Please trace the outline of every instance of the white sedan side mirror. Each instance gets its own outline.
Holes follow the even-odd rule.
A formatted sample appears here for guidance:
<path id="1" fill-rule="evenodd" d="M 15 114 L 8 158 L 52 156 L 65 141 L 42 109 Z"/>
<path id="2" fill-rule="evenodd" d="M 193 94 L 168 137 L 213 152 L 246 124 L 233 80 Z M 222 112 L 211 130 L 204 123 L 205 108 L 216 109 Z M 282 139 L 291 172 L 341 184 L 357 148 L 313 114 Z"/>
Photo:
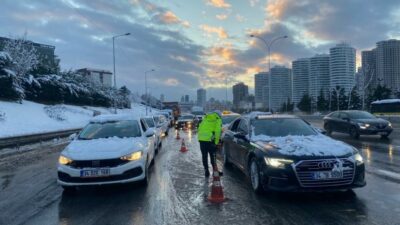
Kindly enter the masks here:
<path id="1" fill-rule="evenodd" d="M 77 135 L 77 133 L 74 133 L 69 136 L 69 140 L 72 141 L 76 139 Z"/>
<path id="2" fill-rule="evenodd" d="M 155 135 L 155 133 L 153 129 L 149 129 L 145 132 L 145 136 L 148 137 L 153 137 L 151 136 Z"/>

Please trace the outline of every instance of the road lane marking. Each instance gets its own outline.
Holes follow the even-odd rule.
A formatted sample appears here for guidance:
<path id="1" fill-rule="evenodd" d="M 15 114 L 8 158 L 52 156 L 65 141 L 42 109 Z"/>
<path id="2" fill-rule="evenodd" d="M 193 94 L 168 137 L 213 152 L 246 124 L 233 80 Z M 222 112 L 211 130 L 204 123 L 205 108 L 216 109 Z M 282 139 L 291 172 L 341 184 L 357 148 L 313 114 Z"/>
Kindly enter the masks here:
<path id="1" fill-rule="evenodd" d="M 381 174 L 382 175 L 387 176 L 394 179 L 400 180 L 400 174 L 394 172 L 388 171 L 387 170 L 377 169 L 376 172 Z"/>

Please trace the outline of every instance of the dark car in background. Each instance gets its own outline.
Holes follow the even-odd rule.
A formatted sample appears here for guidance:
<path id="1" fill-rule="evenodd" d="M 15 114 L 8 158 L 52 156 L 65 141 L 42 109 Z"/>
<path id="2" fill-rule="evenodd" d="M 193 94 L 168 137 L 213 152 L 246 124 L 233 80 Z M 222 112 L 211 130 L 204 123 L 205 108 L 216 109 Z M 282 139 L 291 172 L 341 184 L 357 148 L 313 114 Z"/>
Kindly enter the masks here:
<path id="1" fill-rule="evenodd" d="M 324 129 L 326 130 L 327 134 L 331 134 L 333 132 L 347 133 L 354 138 L 359 138 L 360 135 L 379 135 L 383 138 L 387 138 L 393 130 L 391 123 L 389 121 L 376 117 L 368 112 L 356 110 L 347 110 L 345 111 L 336 111 L 329 114 L 323 118 L 324 122 Z"/>
<path id="2" fill-rule="evenodd" d="M 233 164 L 245 173 L 250 179 L 252 187 L 255 192 L 262 192 L 266 190 L 283 191 L 313 191 L 336 190 L 347 190 L 367 185 L 364 178 L 365 172 L 363 158 L 355 148 L 342 142 L 334 140 L 320 133 L 305 121 L 297 117 L 288 115 L 254 115 L 250 114 L 239 118 L 232 123 L 224 136 L 223 145 L 223 159 L 225 165 Z"/>
<path id="3" fill-rule="evenodd" d="M 191 129 L 195 128 L 195 116 L 191 114 L 183 114 L 185 115 L 181 115 L 175 123 L 175 129 Z"/>

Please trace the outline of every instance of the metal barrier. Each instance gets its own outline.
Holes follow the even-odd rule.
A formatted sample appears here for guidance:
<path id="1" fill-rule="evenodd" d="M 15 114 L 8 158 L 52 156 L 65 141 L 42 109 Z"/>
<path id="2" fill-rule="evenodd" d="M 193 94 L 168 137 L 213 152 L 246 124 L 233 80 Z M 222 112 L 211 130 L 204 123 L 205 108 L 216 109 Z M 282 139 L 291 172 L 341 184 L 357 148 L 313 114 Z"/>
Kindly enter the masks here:
<path id="1" fill-rule="evenodd" d="M 36 134 L 26 135 L 16 136 L 12 137 L 0 138 L 0 149 L 5 148 L 12 147 L 16 147 L 29 144 L 50 140 L 56 138 L 61 138 L 66 137 L 74 133 L 78 133 L 81 129 L 68 129 L 70 130 L 65 130 L 53 132 L 48 132 Z"/>

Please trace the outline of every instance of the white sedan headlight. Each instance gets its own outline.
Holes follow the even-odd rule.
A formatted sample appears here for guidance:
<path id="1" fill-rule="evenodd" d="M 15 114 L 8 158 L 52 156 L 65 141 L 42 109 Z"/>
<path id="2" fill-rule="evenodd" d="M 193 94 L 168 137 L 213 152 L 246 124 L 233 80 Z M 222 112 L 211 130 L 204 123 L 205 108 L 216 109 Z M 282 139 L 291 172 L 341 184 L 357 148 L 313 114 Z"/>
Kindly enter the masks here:
<path id="1" fill-rule="evenodd" d="M 265 161 L 267 165 L 273 167 L 278 168 L 282 168 L 286 165 L 293 163 L 293 160 L 278 158 L 271 158 L 265 157 Z"/>
<path id="2" fill-rule="evenodd" d="M 121 157 L 122 160 L 132 161 L 136 161 L 142 158 L 143 153 L 142 151 L 139 151 L 132 153 L 128 155 Z"/>
<path id="3" fill-rule="evenodd" d="M 63 165 L 67 165 L 73 162 L 73 160 L 68 158 L 68 157 L 61 155 L 60 155 L 58 160 L 59 164 Z"/>

